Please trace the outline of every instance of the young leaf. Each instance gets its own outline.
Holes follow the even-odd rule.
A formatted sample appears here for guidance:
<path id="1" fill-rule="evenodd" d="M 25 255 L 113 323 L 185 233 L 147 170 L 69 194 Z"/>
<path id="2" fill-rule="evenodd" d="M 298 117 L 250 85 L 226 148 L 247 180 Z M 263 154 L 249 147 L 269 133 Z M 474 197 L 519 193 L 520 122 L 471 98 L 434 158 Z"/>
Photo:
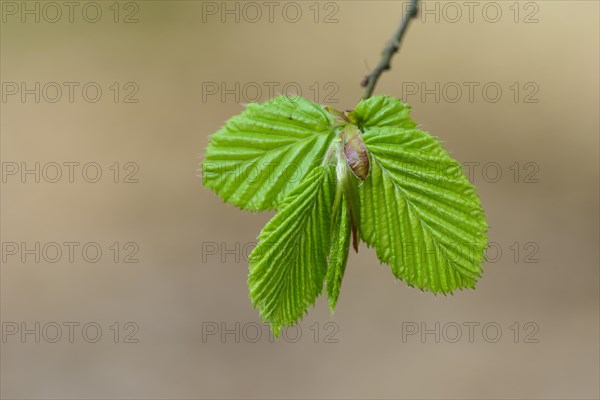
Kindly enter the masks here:
<path id="1" fill-rule="evenodd" d="M 387 127 L 391 127 L 407 129 L 413 129 L 417 125 L 409 118 L 410 108 L 411 107 L 392 97 L 379 95 L 360 101 L 353 112 L 350 115 L 350 119 L 357 124 L 362 131 L 366 130 L 372 127 L 376 127 L 380 128 Z"/>
<path id="2" fill-rule="evenodd" d="M 342 189 L 349 212 L 352 237 L 352 242 L 354 250 L 358 252 L 360 237 L 359 227 L 360 225 L 360 197 L 358 191 L 358 182 L 366 179 L 369 172 L 369 164 L 368 155 L 358 127 L 352 124 L 349 124 L 344 127 L 342 148 L 340 148 L 340 154 L 338 158 L 337 171 L 338 184 Z"/>
<path id="3" fill-rule="evenodd" d="M 279 98 L 261 105 L 250 105 L 245 112 L 227 122 L 224 128 L 212 136 L 203 166 L 205 185 L 215 190 L 224 200 L 246 209 L 259 210 L 277 208 L 278 212 L 265 227 L 259 237 L 259 243 L 249 257 L 250 271 L 248 280 L 251 300 L 277 336 L 283 326 L 297 322 L 315 301 L 326 280 L 330 309 L 334 310 L 339 294 L 348 256 L 351 235 L 356 249 L 361 238 L 371 247 L 375 247 L 379 260 L 390 265 L 395 276 L 414 286 L 437 293 L 450 293 L 455 290 L 474 286 L 479 276 L 487 242 L 487 224 L 475 189 L 463 174 L 460 164 L 451 158 L 434 137 L 418 129 L 409 116 L 410 107 L 391 97 L 377 96 L 360 102 L 354 111 L 341 112 L 330 108 L 324 109 L 304 99 Z M 253 171 L 251 180 L 246 174 Z"/>
<path id="4" fill-rule="evenodd" d="M 386 127 L 382 128 L 372 127 L 363 133 L 363 139 L 371 157 L 371 174 L 361 187 L 361 233 L 367 245 L 375 247 L 379 260 L 390 265 L 395 276 L 403 280 L 409 285 L 434 292 L 449 293 L 456 289 L 473 288 L 482 271 L 481 267 L 487 242 L 486 234 L 487 226 L 475 189 L 462 173 L 460 164 L 450 157 L 435 138 L 421 130 Z"/>
<path id="5" fill-rule="evenodd" d="M 313 304 L 322 290 L 324 279 L 327 272 L 327 259 L 331 239 L 330 235 L 335 188 L 335 168 L 330 165 L 317 167 L 305 177 L 301 183 L 291 191 L 281 205 L 280 210 L 267 224 L 260 234 L 258 244 L 249 256 L 250 270 L 248 281 L 251 301 L 258 309 L 264 320 L 268 320 L 275 335 L 279 334 L 281 328 L 285 325 L 293 324 L 303 316 L 309 306 Z"/>
<path id="6" fill-rule="evenodd" d="M 337 214 L 336 221 L 332 226 L 331 245 L 328 260 L 328 268 L 326 278 L 327 293 L 331 312 L 334 311 L 339 295 L 341 284 L 345 270 L 349 252 L 351 231 L 350 216 L 348 207 L 345 203 L 344 197 L 342 195 L 342 201 L 337 208 L 332 211 Z"/>
<path id="7" fill-rule="evenodd" d="M 225 201 L 241 208 L 255 211 L 276 209 L 289 191 L 299 184 L 310 171 L 321 163 L 333 136 L 332 123 L 334 117 L 320 106 L 300 97 L 279 97 L 262 104 L 250 104 L 243 113 L 230 119 L 221 130 L 211 136 L 202 168 L 204 185 L 212 189 Z"/>

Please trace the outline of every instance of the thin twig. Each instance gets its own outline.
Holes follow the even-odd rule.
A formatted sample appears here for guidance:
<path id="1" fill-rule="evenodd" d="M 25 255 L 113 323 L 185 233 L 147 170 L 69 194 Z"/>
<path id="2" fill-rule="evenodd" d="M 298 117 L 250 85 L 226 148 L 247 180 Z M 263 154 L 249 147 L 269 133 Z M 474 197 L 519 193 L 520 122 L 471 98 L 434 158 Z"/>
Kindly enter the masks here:
<path id="1" fill-rule="evenodd" d="M 361 82 L 361 86 L 366 88 L 363 97 L 363 99 L 369 98 L 372 94 L 379 78 L 382 73 L 391 68 L 391 58 L 399 49 L 402 38 L 406 31 L 410 21 L 418 15 L 418 0 L 411 0 L 410 4 L 405 15 L 404 16 L 398 29 L 394 34 L 392 38 L 384 49 L 382 54 L 382 58 L 379 63 L 372 72 L 365 76 Z"/>

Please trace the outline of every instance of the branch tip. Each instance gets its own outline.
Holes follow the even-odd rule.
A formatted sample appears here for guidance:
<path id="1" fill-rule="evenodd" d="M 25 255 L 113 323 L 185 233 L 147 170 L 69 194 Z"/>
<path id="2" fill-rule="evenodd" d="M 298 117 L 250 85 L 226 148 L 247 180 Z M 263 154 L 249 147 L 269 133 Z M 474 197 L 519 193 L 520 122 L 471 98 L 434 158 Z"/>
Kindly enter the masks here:
<path id="1" fill-rule="evenodd" d="M 379 78 L 383 72 L 391 69 L 391 58 L 399 50 L 401 41 L 406 31 L 411 19 L 415 18 L 418 13 L 418 0 L 410 0 L 409 6 L 405 15 L 402 19 L 400 25 L 395 33 L 384 49 L 382 54 L 382 58 L 377 66 L 373 70 L 361 80 L 361 86 L 366 88 L 362 98 L 365 99 L 369 98 L 372 94 Z"/>

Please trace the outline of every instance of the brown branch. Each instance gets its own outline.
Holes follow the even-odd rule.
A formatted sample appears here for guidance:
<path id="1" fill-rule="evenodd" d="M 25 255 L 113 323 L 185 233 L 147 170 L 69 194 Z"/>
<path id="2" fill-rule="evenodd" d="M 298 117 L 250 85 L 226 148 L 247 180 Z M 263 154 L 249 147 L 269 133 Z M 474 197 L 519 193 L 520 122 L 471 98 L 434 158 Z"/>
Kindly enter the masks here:
<path id="1" fill-rule="evenodd" d="M 363 99 L 369 98 L 372 94 L 379 78 L 383 72 L 391 68 L 391 58 L 399 50 L 401 41 L 406 31 L 410 21 L 418 15 L 418 0 L 410 0 L 410 4 L 397 30 L 382 53 L 382 58 L 374 70 L 365 76 L 361 82 L 361 86 L 366 88 L 363 97 Z"/>

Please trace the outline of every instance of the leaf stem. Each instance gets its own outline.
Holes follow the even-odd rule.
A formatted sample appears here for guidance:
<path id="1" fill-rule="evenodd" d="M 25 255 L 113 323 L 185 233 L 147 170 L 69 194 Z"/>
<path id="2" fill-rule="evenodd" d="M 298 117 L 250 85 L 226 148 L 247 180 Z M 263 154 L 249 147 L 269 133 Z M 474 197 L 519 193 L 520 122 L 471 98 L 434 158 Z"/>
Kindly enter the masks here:
<path id="1" fill-rule="evenodd" d="M 418 12 L 418 0 L 411 0 L 407 10 L 396 32 L 383 50 L 382 57 L 379 63 L 370 73 L 365 76 L 361 82 L 361 86 L 366 88 L 362 99 L 368 99 L 372 94 L 379 78 L 383 72 L 391 68 L 391 58 L 399 50 L 401 41 L 411 20 L 417 16 Z"/>

